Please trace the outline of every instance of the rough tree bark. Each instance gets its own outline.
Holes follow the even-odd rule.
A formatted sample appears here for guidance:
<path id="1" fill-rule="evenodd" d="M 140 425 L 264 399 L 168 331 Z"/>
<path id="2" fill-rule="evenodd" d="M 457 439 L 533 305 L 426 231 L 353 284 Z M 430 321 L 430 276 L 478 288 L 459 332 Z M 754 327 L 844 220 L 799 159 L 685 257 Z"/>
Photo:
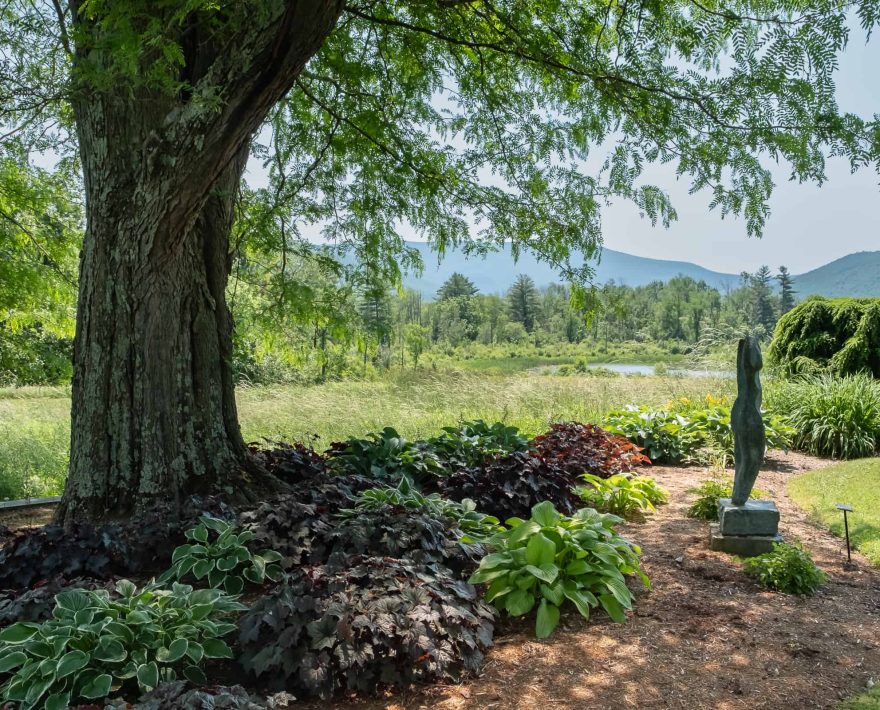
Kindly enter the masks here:
<path id="1" fill-rule="evenodd" d="M 235 197 L 253 134 L 333 28 L 342 9 L 339 0 L 275 1 L 264 25 L 242 28 L 240 37 L 218 49 L 198 39 L 197 18 L 189 25 L 186 71 L 192 85 L 220 87 L 223 98 L 221 109 L 201 110 L 185 97 L 161 95 L 148 89 L 83 92 L 74 103 L 87 200 L 87 229 L 82 252 L 74 357 L 71 452 L 69 475 L 59 516 L 66 524 L 122 517 L 163 500 L 176 499 L 193 492 L 215 492 L 250 499 L 271 481 L 251 464 L 239 430 L 230 364 L 232 323 L 224 295 L 229 273 L 229 240 Z M 77 59 L 84 59 L 90 48 L 77 47 Z M 85 18 L 76 18 L 85 34 L 90 30 Z"/>

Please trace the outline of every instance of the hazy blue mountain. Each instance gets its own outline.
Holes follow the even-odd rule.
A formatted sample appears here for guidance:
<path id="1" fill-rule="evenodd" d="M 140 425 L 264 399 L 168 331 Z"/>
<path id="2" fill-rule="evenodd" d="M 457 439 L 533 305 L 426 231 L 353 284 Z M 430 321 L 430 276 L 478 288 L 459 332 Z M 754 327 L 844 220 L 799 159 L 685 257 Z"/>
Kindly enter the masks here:
<path id="1" fill-rule="evenodd" d="M 870 252 L 859 252 L 848 255 L 794 278 L 794 287 L 798 294 L 798 298 L 803 298 L 813 294 L 818 294 L 830 297 L 855 296 L 863 296 L 880 297 L 880 250 Z"/>
<path id="2" fill-rule="evenodd" d="M 410 246 L 420 251 L 425 264 L 425 271 L 421 276 L 409 275 L 404 280 L 406 286 L 419 291 L 427 298 L 432 298 L 443 283 L 453 272 L 459 272 L 470 278 L 482 293 L 505 293 L 519 273 L 529 274 L 539 287 L 561 280 L 556 270 L 526 253 L 515 263 L 508 249 L 482 257 L 466 257 L 458 251 L 449 251 L 439 263 L 437 257 L 424 242 L 410 242 Z M 700 280 L 722 291 L 738 286 L 739 275 L 716 272 L 688 262 L 663 260 L 636 256 L 605 248 L 599 263 L 595 267 L 597 284 L 613 281 L 635 287 L 657 280 L 666 281 L 677 275 L 685 275 Z M 829 296 L 880 296 L 880 252 L 860 252 L 842 258 L 802 275 L 795 276 L 795 287 L 800 298 L 816 293 Z"/>
<path id="3" fill-rule="evenodd" d="M 423 243 L 411 242 L 410 246 L 420 250 L 425 264 L 424 274 L 417 276 L 411 275 L 405 278 L 406 286 L 419 291 L 426 297 L 432 297 L 452 272 L 462 273 L 473 281 L 482 293 L 502 293 L 507 291 L 518 273 L 529 274 L 539 287 L 561 281 L 557 270 L 528 254 L 522 254 L 515 263 L 507 247 L 503 252 L 492 253 L 484 257 L 466 257 L 458 251 L 447 252 L 439 263 L 436 255 Z M 599 264 L 595 266 L 597 284 L 612 281 L 630 286 L 640 286 L 657 280 L 666 281 L 681 273 L 697 280 L 702 280 L 719 289 L 735 286 L 739 279 L 738 275 L 722 274 L 687 262 L 669 261 L 640 257 L 604 248 Z"/>

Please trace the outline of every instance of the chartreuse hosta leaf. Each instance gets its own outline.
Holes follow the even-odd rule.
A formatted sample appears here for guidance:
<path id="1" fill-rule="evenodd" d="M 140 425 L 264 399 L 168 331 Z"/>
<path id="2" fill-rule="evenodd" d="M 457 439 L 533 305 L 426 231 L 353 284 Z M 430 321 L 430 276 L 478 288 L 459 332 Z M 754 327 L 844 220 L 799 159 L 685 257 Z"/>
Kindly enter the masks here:
<path id="1" fill-rule="evenodd" d="M 639 576 L 647 588 L 649 582 L 639 566 L 640 549 L 619 535 L 614 527 L 624 519 L 614 515 L 600 513 L 590 508 L 580 510 L 572 517 L 562 515 L 547 501 L 534 506 L 530 520 L 515 518 L 507 520 L 507 529 L 492 536 L 489 541 L 492 552 L 486 555 L 470 579 L 472 584 L 487 583 L 486 600 L 515 617 L 528 613 L 537 606 L 536 635 L 541 638 L 549 636 L 558 625 L 561 607 L 568 601 L 587 619 L 593 608 L 601 606 L 614 621 L 625 621 L 625 610 L 632 607 L 632 594 L 626 584 L 626 574 Z"/>
<path id="2" fill-rule="evenodd" d="M 638 511 L 655 510 L 655 505 L 666 502 L 668 495 L 664 489 L 658 485 L 654 479 L 646 476 L 634 476 L 628 473 L 622 473 L 604 479 L 591 474 L 582 474 L 582 478 L 589 486 L 575 488 L 578 494 L 586 504 L 599 510 L 627 517 Z"/>
<path id="3" fill-rule="evenodd" d="M 185 533 L 191 543 L 177 547 L 172 556 L 172 567 L 160 577 L 160 581 L 192 579 L 204 583 L 213 588 L 225 590 L 228 594 L 240 594 L 246 581 L 259 585 L 267 580 L 278 581 L 282 575 L 281 568 L 276 564 L 281 558 L 280 554 L 271 550 L 256 554 L 251 552 L 247 545 L 253 538 L 253 532 L 238 530 L 234 524 L 217 518 L 203 515 L 198 526 Z"/>
<path id="4" fill-rule="evenodd" d="M 204 682 L 204 675 L 196 665 L 204 658 L 230 658 L 231 650 L 221 637 L 236 630 L 235 615 L 246 608 L 235 598 L 212 588 L 195 590 L 188 585 L 173 583 L 170 590 L 154 584 L 139 589 L 126 579 L 117 583 L 114 595 L 106 590 L 77 590 L 59 593 L 51 619 L 39 624 L 20 621 L 0 631 L 0 671 L 6 678 L 0 688 L 0 697 L 14 703 L 21 710 L 36 708 L 58 710 L 78 701 L 98 700 L 128 684 L 133 689 L 150 690 L 164 680 L 173 680 L 179 673 L 196 682 Z"/>

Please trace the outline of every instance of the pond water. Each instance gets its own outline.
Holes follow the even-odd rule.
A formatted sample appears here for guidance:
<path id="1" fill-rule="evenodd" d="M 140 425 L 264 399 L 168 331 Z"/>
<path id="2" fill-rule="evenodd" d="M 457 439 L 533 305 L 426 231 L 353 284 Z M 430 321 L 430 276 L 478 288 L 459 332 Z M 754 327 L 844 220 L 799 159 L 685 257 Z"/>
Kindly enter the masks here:
<path id="1" fill-rule="evenodd" d="M 591 369 L 606 369 L 624 375 L 653 375 L 655 372 L 655 365 L 651 364 L 599 363 L 591 363 L 586 366 Z M 682 368 L 667 366 L 667 374 L 676 376 L 697 377 L 735 377 L 735 372 L 730 372 L 718 370 L 706 370 Z"/>

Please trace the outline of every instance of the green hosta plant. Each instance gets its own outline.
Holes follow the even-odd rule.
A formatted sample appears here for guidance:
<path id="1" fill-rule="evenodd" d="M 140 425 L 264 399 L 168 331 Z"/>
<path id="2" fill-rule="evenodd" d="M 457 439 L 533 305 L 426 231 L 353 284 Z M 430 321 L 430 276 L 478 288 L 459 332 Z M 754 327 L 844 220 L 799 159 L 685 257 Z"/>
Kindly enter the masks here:
<path id="1" fill-rule="evenodd" d="M 172 567 L 160 577 L 160 581 L 183 580 L 189 576 L 199 581 L 205 580 L 210 588 L 222 589 L 231 594 L 239 594 L 244 589 L 245 580 L 261 585 L 265 580 L 278 581 L 282 575 L 282 569 L 276 564 L 283 556 L 271 549 L 258 554 L 252 553 L 245 545 L 254 538 L 254 533 L 240 530 L 232 523 L 208 516 L 202 516 L 200 524 L 185 533 L 192 543 L 177 547 L 172 556 Z"/>
<path id="2" fill-rule="evenodd" d="M 655 411 L 645 408 L 630 406 L 624 410 L 610 413 L 603 424 L 604 428 L 611 433 L 623 436 L 644 449 L 653 462 L 674 463 L 692 460 L 695 453 L 702 443 L 702 437 L 699 428 L 687 417 L 679 413 L 662 410 Z"/>
<path id="3" fill-rule="evenodd" d="M 621 473 L 606 479 L 590 474 L 582 474 L 582 479 L 589 485 L 576 488 L 576 492 L 586 504 L 601 511 L 630 518 L 636 511 L 655 510 L 655 506 L 667 502 L 668 494 L 653 478 L 646 476 L 636 476 L 626 473 Z"/>
<path id="4" fill-rule="evenodd" d="M 527 450 L 529 446 L 528 439 L 520 433 L 519 428 L 498 422 L 489 425 L 484 420 L 464 421 L 458 427 L 444 427 L 440 436 L 428 440 L 428 442 L 443 460 L 457 466 L 475 466 L 490 456 L 501 455 Z"/>
<path id="5" fill-rule="evenodd" d="M 744 564 L 745 571 L 756 579 L 761 585 L 770 589 L 792 594 L 811 595 L 827 580 L 827 575 L 817 567 L 809 553 L 799 544 L 776 543 L 772 552 L 747 559 Z"/>
<path id="6" fill-rule="evenodd" d="M 733 435 L 730 423 L 730 407 L 724 404 L 715 404 L 701 408 L 696 408 L 689 404 L 685 407 L 680 400 L 661 410 L 630 406 L 623 410 L 610 413 L 603 424 L 607 430 L 624 437 L 644 448 L 654 462 L 671 463 L 713 460 L 724 467 L 733 461 L 734 447 Z M 794 431 L 785 418 L 765 412 L 763 416 L 767 447 L 787 450 L 791 444 Z"/>
<path id="7" fill-rule="evenodd" d="M 237 599 L 213 589 L 194 590 L 189 585 L 173 584 L 170 590 L 153 585 L 139 590 L 130 581 L 122 580 L 116 584 L 116 596 L 105 590 L 72 590 L 57 594 L 52 618 L 42 623 L 18 622 L 0 632 L 0 674 L 10 674 L 0 689 L 0 697 L 19 704 L 19 710 L 41 707 L 47 710 L 60 710 L 75 702 L 102 698 L 128 684 L 148 691 L 164 681 L 177 679 L 179 673 L 196 684 L 205 684 L 206 678 L 198 664 L 204 659 L 232 657 L 231 648 L 221 639 L 238 627 L 226 618 L 246 609 Z"/>
<path id="8" fill-rule="evenodd" d="M 482 559 L 479 567 L 469 580 L 472 584 L 487 583 L 486 600 L 516 617 L 536 609 L 536 634 L 540 639 L 549 636 L 558 624 L 561 606 L 568 600 L 588 619 L 591 609 L 600 606 L 617 622 L 625 621 L 624 610 L 632 608 L 632 594 L 626 583 L 626 575 L 638 575 L 647 588 L 650 582 L 639 566 L 640 549 L 623 538 L 613 528 L 623 519 L 586 507 L 570 517 L 561 515 L 548 501 L 533 506 L 530 520 L 512 518 L 507 521 L 509 528 L 494 535 L 489 542 L 494 551 Z"/>

